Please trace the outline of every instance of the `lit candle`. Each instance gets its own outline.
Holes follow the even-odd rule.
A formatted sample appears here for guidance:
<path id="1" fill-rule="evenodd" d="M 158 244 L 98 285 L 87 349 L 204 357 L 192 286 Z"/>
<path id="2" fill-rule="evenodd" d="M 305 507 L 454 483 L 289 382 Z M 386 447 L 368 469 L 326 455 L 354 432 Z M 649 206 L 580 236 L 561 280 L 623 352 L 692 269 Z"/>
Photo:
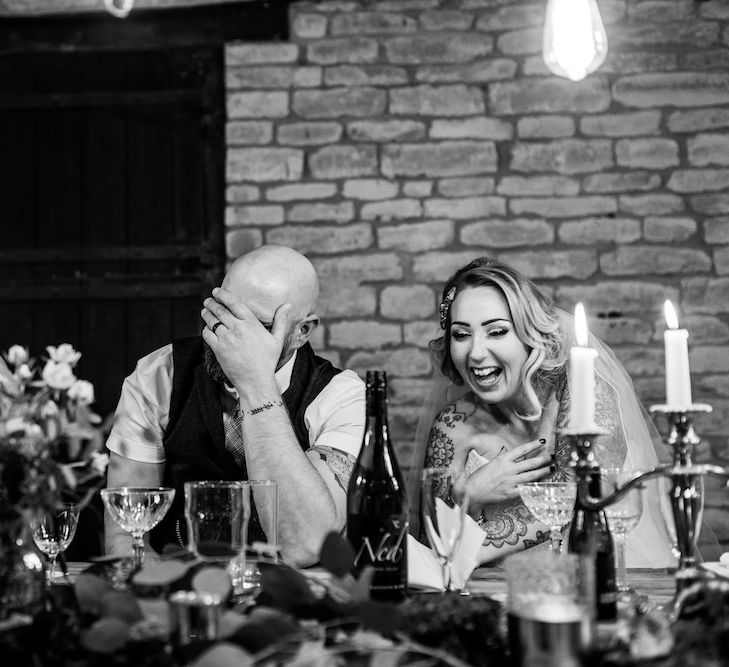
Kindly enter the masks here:
<path id="1" fill-rule="evenodd" d="M 595 400 L 595 377 L 594 366 L 597 353 L 595 349 L 588 347 L 588 330 L 584 308 L 582 303 L 578 303 L 575 308 L 575 337 L 577 344 L 570 349 L 570 398 L 571 402 L 570 419 L 570 429 L 576 431 L 585 433 L 594 432 Z"/>
<path id="2" fill-rule="evenodd" d="M 688 351 L 688 330 L 678 328 L 678 319 L 674 308 L 670 300 L 665 300 L 664 311 L 668 329 L 664 331 L 666 392 L 666 401 L 668 406 L 678 411 L 687 409 L 692 403 Z"/>

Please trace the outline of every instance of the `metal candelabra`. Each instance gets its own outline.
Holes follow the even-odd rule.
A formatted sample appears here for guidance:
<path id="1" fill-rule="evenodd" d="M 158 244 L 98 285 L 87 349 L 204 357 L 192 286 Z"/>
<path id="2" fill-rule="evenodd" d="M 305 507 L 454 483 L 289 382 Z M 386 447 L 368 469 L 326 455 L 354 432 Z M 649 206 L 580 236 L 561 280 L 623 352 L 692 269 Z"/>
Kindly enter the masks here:
<path id="1" fill-rule="evenodd" d="M 656 405 L 649 408 L 652 413 L 666 414 L 670 431 L 663 441 L 672 448 L 672 463 L 664 464 L 635 476 L 608 496 L 601 498 L 593 498 L 588 491 L 591 474 L 601 469 L 592 449 L 592 444 L 601 431 L 596 428 L 589 433 L 567 432 L 573 443 L 572 457 L 577 479 L 577 505 L 587 511 L 599 511 L 619 500 L 633 488 L 654 477 L 667 477 L 672 481 L 669 495 L 676 531 L 676 545 L 679 555 L 678 567 L 675 573 L 677 595 L 700 578 L 700 573 L 697 567 L 697 541 L 702 522 L 703 506 L 704 476 L 711 474 L 729 480 L 729 469 L 709 464 L 694 464 L 693 459 L 694 448 L 700 441 L 693 428 L 692 414 L 711 412 L 711 406 L 704 404 L 693 404 L 688 409 L 678 411 L 666 405 Z"/>

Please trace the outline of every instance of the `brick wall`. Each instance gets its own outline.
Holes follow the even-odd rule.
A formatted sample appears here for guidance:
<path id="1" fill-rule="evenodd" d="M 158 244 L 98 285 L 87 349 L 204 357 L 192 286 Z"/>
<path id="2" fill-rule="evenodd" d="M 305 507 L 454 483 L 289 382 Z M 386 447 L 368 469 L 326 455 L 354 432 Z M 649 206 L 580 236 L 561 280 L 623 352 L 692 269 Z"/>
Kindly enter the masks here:
<path id="1" fill-rule="evenodd" d="M 227 100 L 227 253 L 231 258 L 264 242 L 293 245 L 313 259 L 323 282 L 322 323 L 314 344 L 332 360 L 359 371 L 378 366 L 391 373 L 393 429 L 405 460 L 431 367 L 425 344 L 436 330 L 438 289 L 454 269 L 481 253 L 495 255 L 535 278 L 566 309 L 583 299 L 592 318 L 590 327 L 607 341 L 626 364 L 646 404 L 664 399 L 662 300 L 672 298 L 690 335 L 694 398 L 714 405 L 714 414 L 698 419 L 697 430 L 712 443 L 715 458 L 726 452 L 729 427 L 729 0 L 598 0 L 611 44 L 608 60 L 599 71 L 578 84 L 549 75 L 540 57 L 544 2 L 497 0 L 397 0 L 378 2 L 324 0 L 291 4 L 291 41 L 281 44 L 229 44 L 226 50 Z"/>

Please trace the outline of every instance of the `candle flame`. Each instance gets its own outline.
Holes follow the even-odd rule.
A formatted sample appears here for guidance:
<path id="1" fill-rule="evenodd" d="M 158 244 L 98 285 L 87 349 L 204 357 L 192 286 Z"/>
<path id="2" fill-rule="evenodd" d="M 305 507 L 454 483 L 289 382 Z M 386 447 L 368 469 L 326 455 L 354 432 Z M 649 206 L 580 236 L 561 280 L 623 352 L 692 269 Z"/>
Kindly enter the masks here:
<path id="1" fill-rule="evenodd" d="M 578 345 L 585 347 L 588 345 L 588 330 L 585 311 L 583 304 L 580 302 L 575 305 L 575 338 Z"/>
<path id="2" fill-rule="evenodd" d="M 678 319 L 675 309 L 670 300 L 666 300 L 664 304 L 664 312 L 667 325 L 669 329 L 678 329 L 679 326 Z"/>

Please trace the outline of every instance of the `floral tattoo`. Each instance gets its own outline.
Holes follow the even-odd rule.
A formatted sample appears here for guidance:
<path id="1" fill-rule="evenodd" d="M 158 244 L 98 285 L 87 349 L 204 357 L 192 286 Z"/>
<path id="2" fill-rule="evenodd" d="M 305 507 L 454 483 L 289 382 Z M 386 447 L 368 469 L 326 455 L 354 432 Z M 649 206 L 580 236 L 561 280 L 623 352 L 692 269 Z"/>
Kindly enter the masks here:
<path id="1" fill-rule="evenodd" d="M 483 545 L 498 548 L 508 545 L 515 546 L 527 532 L 527 525 L 534 519 L 521 500 L 516 500 L 511 502 L 500 504 L 496 512 L 486 512 L 486 519 L 483 523 L 484 537 Z"/>
<path id="2" fill-rule="evenodd" d="M 346 453 L 328 446 L 317 445 L 311 448 L 327 465 L 332 472 L 338 484 L 346 493 L 348 488 L 349 481 L 356 462 L 352 456 Z"/>

